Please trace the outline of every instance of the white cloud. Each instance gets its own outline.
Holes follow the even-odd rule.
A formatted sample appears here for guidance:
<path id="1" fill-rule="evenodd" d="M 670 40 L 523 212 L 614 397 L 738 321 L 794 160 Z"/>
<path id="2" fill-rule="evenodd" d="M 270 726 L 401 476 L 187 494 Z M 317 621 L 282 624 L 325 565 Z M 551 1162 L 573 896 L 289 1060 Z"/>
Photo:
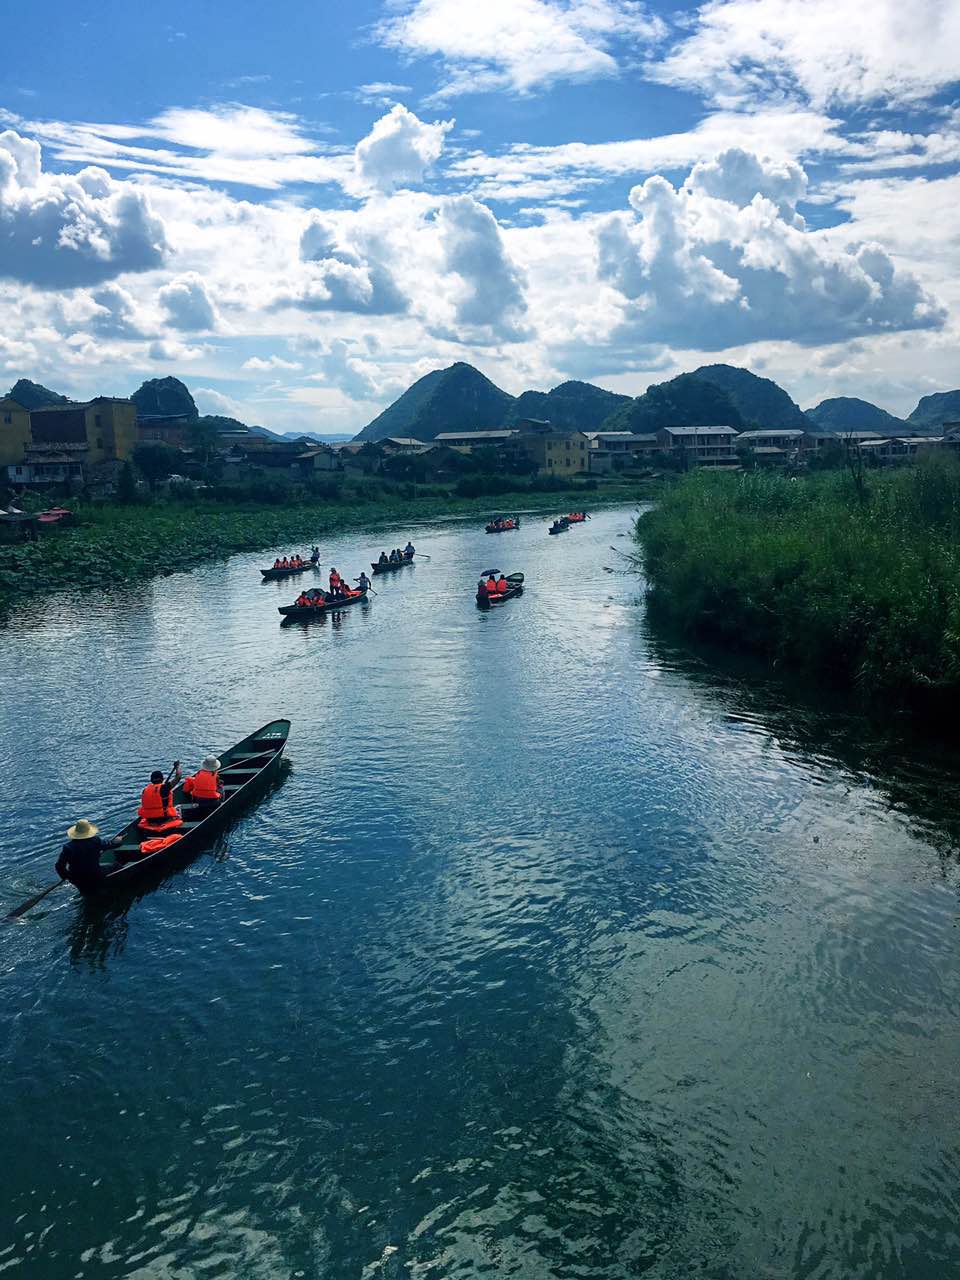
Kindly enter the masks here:
<path id="1" fill-rule="evenodd" d="M 524 336 L 522 325 L 526 309 L 523 276 L 506 251 L 497 221 L 489 209 L 469 196 L 449 197 L 443 204 L 438 221 L 445 271 L 457 276 L 459 283 L 454 290 L 454 319 L 457 326 L 464 326 L 482 340 L 484 335 L 476 331 L 485 330 L 490 337 L 499 340 L 515 341 Z"/>
<path id="2" fill-rule="evenodd" d="M 698 10 L 695 33 L 675 46 L 664 60 L 646 67 L 650 77 L 708 96 L 723 105 L 801 95 L 814 105 L 910 102 L 928 98 L 957 79 L 957 51 L 960 47 L 960 9 L 955 0 L 919 0 L 907 7 L 898 0 L 874 0 L 868 6 L 860 0 L 712 0 Z"/>
<path id="3" fill-rule="evenodd" d="M 915 276 L 898 268 L 879 243 L 838 244 L 827 235 L 805 231 L 786 201 L 783 170 L 768 171 L 758 160 L 759 190 L 750 200 L 742 181 L 750 166 L 742 155 L 731 151 L 700 172 L 709 175 L 709 187 L 737 196 L 729 201 L 707 193 L 698 182 L 697 170 L 679 191 L 659 175 L 632 189 L 629 201 L 636 215 L 615 214 L 601 220 L 597 234 L 600 278 L 610 284 L 624 301 L 620 331 L 640 340 L 713 351 L 757 340 L 784 339 L 803 344 L 817 344 L 879 332 L 942 327 L 946 317 L 942 303 L 925 291 Z M 780 208 L 762 191 L 770 185 L 780 198 Z"/>
<path id="4" fill-rule="evenodd" d="M 481 3 L 464 3 L 460 0 L 408 0 L 399 14 L 384 21 L 377 32 L 383 43 L 409 56 L 439 57 L 444 63 L 445 82 L 435 97 L 439 100 L 461 93 L 508 89 L 521 94 L 563 80 L 582 81 L 619 74 L 616 46 L 647 44 L 659 38 L 666 28 L 636 0 L 485 0 Z"/>
<path id="5" fill-rule="evenodd" d="M 168 249 L 164 227 L 143 193 L 116 182 L 102 169 L 86 168 L 75 175 L 43 174 L 39 144 L 10 130 L 0 134 L 0 275 L 47 289 L 61 289 L 103 282 L 126 272 L 144 271 L 162 265 Z"/>
<path id="6" fill-rule="evenodd" d="M 91 292 L 79 291 L 64 295 L 58 302 L 57 309 L 62 328 L 68 332 L 82 330 L 100 337 L 135 339 L 143 337 L 143 330 L 138 317 L 138 308 L 134 298 L 127 290 L 113 282 Z"/>
<path id="7" fill-rule="evenodd" d="M 454 120 L 425 123 L 399 103 L 376 122 L 371 131 L 355 148 L 356 173 L 362 190 L 388 193 L 399 187 L 408 187 L 419 183 L 430 166 L 434 164 L 442 153 L 445 135 L 453 126 Z"/>
<path id="8" fill-rule="evenodd" d="M 382 260 L 382 250 L 374 236 L 364 236 L 358 225 L 352 239 L 340 233 L 330 217 L 314 211 L 300 239 L 301 267 L 279 286 L 273 305 L 294 307 L 309 311 L 337 311 L 370 314 L 395 314 L 407 310 L 408 302 L 398 288 L 391 272 Z"/>
<path id="9" fill-rule="evenodd" d="M 249 358 L 240 366 L 244 370 L 259 372 L 266 372 L 276 370 L 296 371 L 303 367 L 298 363 L 285 360 L 280 357 L 274 355 L 266 358 L 256 357 Z"/>
<path id="10" fill-rule="evenodd" d="M 202 277 L 193 271 L 178 276 L 160 288 L 157 295 L 160 305 L 165 309 L 167 322 L 175 328 L 186 331 L 215 331 L 221 326 L 216 306 Z"/>
<path id="11" fill-rule="evenodd" d="M 327 350 L 319 355 L 317 359 L 321 372 L 310 377 L 314 381 L 321 381 L 342 391 L 352 400 L 377 401 L 391 391 L 397 392 L 404 389 L 384 378 L 379 368 L 373 363 L 355 355 L 349 343 L 341 339 L 335 339 Z"/>
<path id="12" fill-rule="evenodd" d="M 201 414 L 225 416 L 243 420 L 242 416 L 244 411 L 237 401 L 213 388 L 207 387 L 202 387 L 191 390 L 193 397 Z"/>
<path id="13" fill-rule="evenodd" d="M 41 140 L 58 160 L 67 163 L 95 163 L 118 169 L 210 182 L 238 183 L 264 189 L 278 189 L 291 184 L 341 184 L 351 179 L 353 164 L 345 149 L 323 148 L 307 135 L 295 115 L 233 104 L 201 109 L 171 108 L 141 125 L 27 120 L 7 115 L 20 129 Z"/>
<path id="14" fill-rule="evenodd" d="M 679 133 L 604 143 L 571 142 L 542 148 L 519 143 L 500 156 L 478 152 L 453 162 L 448 170 L 453 176 L 473 182 L 473 193 L 481 198 L 507 200 L 547 199 L 591 186 L 601 178 L 640 175 L 672 169 L 687 168 L 733 146 L 785 161 L 846 152 L 851 146 L 837 135 L 837 122 L 818 112 L 780 108 L 751 112 L 716 112 L 690 130 Z"/>

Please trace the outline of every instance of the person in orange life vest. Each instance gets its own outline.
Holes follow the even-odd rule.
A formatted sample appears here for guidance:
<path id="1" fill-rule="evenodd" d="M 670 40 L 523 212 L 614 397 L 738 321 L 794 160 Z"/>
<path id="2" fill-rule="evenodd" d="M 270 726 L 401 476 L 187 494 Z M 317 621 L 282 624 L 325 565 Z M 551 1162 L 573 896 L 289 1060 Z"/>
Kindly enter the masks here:
<path id="1" fill-rule="evenodd" d="M 329 578 L 329 585 L 331 594 L 338 595 L 341 587 L 342 580 L 340 575 L 335 567 L 331 567 Z"/>
<path id="2" fill-rule="evenodd" d="M 183 785 L 184 794 L 190 797 L 194 805 L 203 813 L 217 807 L 224 798 L 218 775 L 221 764 L 220 760 L 212 755 L 203 760 L 197 773 L 185 779 Z"/>
<path id="3" fill-rule="evenodd" d="M 498 585 L 496 576 L 492 573 L 487 580 L 486 585 L 488 593 L 493 594 L 498 594 Z"/>
<path id="4" fill-rule="evenodd" d="M 173 802 L 173 788 L 180 781 L 181 773 L 178 765 L 174 768 L 173 781 L 165 780 L 162 771 L 156 770 L 151 773 L 149 783 L 143 790 L 138 812 L 140 828 L 158 832 L 166 832 L 182 825 L 182 817 Z"/>
<path id="5" fill-rule="evenodd" d="M 302 592 L 295 602 L 296 606 L 302 607 L 310 605 L 312 602 L 311 598 L 307 596 L 306 592 Z"/>
<path id="6" fill-rule="evenodd" d="M 273 568 L 278 569 L 282 567 L 279 557 L 275 559 Z"/>
<path id="7" fill-rule="evenodd" d="M 502 594 L 509 590 L 509 584 L 504 575 L 503 577 L 502 573 L 497 583 L 497 591 Z"/>

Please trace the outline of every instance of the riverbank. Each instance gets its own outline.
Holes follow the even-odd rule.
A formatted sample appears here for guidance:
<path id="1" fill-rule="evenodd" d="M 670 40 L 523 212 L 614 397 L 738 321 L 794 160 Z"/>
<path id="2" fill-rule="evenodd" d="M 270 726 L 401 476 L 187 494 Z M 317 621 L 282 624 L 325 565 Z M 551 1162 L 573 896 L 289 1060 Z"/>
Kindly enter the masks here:
<path id="1" fill-rule="evenodd" d="M 660 506 L 640 518 L 636 527 L 652 608 L 676 627 L 714 637 L 870 695 L 889 694 L 908 702 L 930 706 L 960 699 L 960 465 L 945 457 L 902 470 L 868 474 L 862 493 L 845 473 L 815 474 L 798 478 L 756 473 L 732 476 L 700 472 L 685 477 L 664 493 Z"/>
<path id="2" fill-rule="evenodd" d="M 291 506 L 243 504 L 207 499 L 154 502 L 129 506 L 114 504 L 72 504 L 77 520 L 72 527 L 50 531 L 37 542 L 0 546 L 0 611 L 29 596 L 69 588 L 101 589 L 120 582 L 188 569 L 206 561 L 238 552 L 265 549 L 281 553 L 323 542 L 324 538 L 347 530 L 460 516 L 488 519 L 493 511 L 557 512 L 573 505 L 594 507 L 641 499 L 647 495 L 642 485 L 608 485 L 598 492 L 586 492 L 581 486 L 554 493 L 516 493 L 476 499 L 441 497 L 406 499 L 399 497 L 364 503 L 314 501 Z"/>

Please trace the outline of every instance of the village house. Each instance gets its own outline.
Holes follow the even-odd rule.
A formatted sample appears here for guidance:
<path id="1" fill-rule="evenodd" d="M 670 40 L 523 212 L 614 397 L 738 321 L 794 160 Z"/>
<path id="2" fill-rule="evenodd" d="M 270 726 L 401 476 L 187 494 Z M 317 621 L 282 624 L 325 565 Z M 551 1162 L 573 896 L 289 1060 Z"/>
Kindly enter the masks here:
<path id="1" fill-rule="evenodd" d="M 519 433 L 513 429 L 438 433 L 435 444 L 452 448 L 460 452 L 470 453 L 474 448 L 497 446 L 504 446 L 516 439 Z"/>
<path id="2" fill-rule="evenodd" d="M 661 450 L 676 459 L 683 467 L 694 466 L 713 467 L 736 466 L 738 462 L 735 446 L 737 432 L 729 426 L 715 425 L 661 428 L 656 434 Z"/>
<path id="3" fill-rule="evenodd" d="M 24 435 L 23 407 L 7 399 L 0 403 L 0 438 L 3 442 L 0 458 L 7 462 L 7 477 L 14 485 L 46 485 L 100 481 L 110 484 L 116 480 L 120 464 L 131 459 L 136 442 L 136 408 L 131 400 L 98 396 L 90 402 L 46 406 L 30 411 L 28 436 Z"/>
<path id="4" fill-rule="evenodd" d="M 574 431 L 545 434 L 521 434 L 519 440 L 524 452 L 537 465 L 539 474 L 560 477 L 572 476 L 590 471 L 588 439 L 584 432 Z"/>
<path id="5" fill-rule="evenodd" d="M 798 461 L 804 446 L 805 431 L 801 429 L 766 429 L 741 432 L 736 438 L 735 444 L 737 449 L 747 450 L 758 464 L 778 466 Z"/>

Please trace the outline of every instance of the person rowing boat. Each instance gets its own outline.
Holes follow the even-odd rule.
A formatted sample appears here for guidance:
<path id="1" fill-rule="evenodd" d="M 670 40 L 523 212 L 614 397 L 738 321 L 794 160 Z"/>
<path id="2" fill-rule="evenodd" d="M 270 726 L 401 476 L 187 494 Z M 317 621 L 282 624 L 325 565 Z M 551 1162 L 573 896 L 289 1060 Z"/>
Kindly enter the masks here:
<path id="1" fill-rule="evenodd" d="M 124 836 L 119 835 L 106 842 L 99 836 L 99 827 L 85 819 L 80 819 L 67 830 L 68 842 L 63 845 L 55 869 L 61 881 L 68 880 L 83 892 L 92 889 L 102 883 L 112 866 L 104 867 L 101 863 L 101 855 L 120 845 Z"/>

